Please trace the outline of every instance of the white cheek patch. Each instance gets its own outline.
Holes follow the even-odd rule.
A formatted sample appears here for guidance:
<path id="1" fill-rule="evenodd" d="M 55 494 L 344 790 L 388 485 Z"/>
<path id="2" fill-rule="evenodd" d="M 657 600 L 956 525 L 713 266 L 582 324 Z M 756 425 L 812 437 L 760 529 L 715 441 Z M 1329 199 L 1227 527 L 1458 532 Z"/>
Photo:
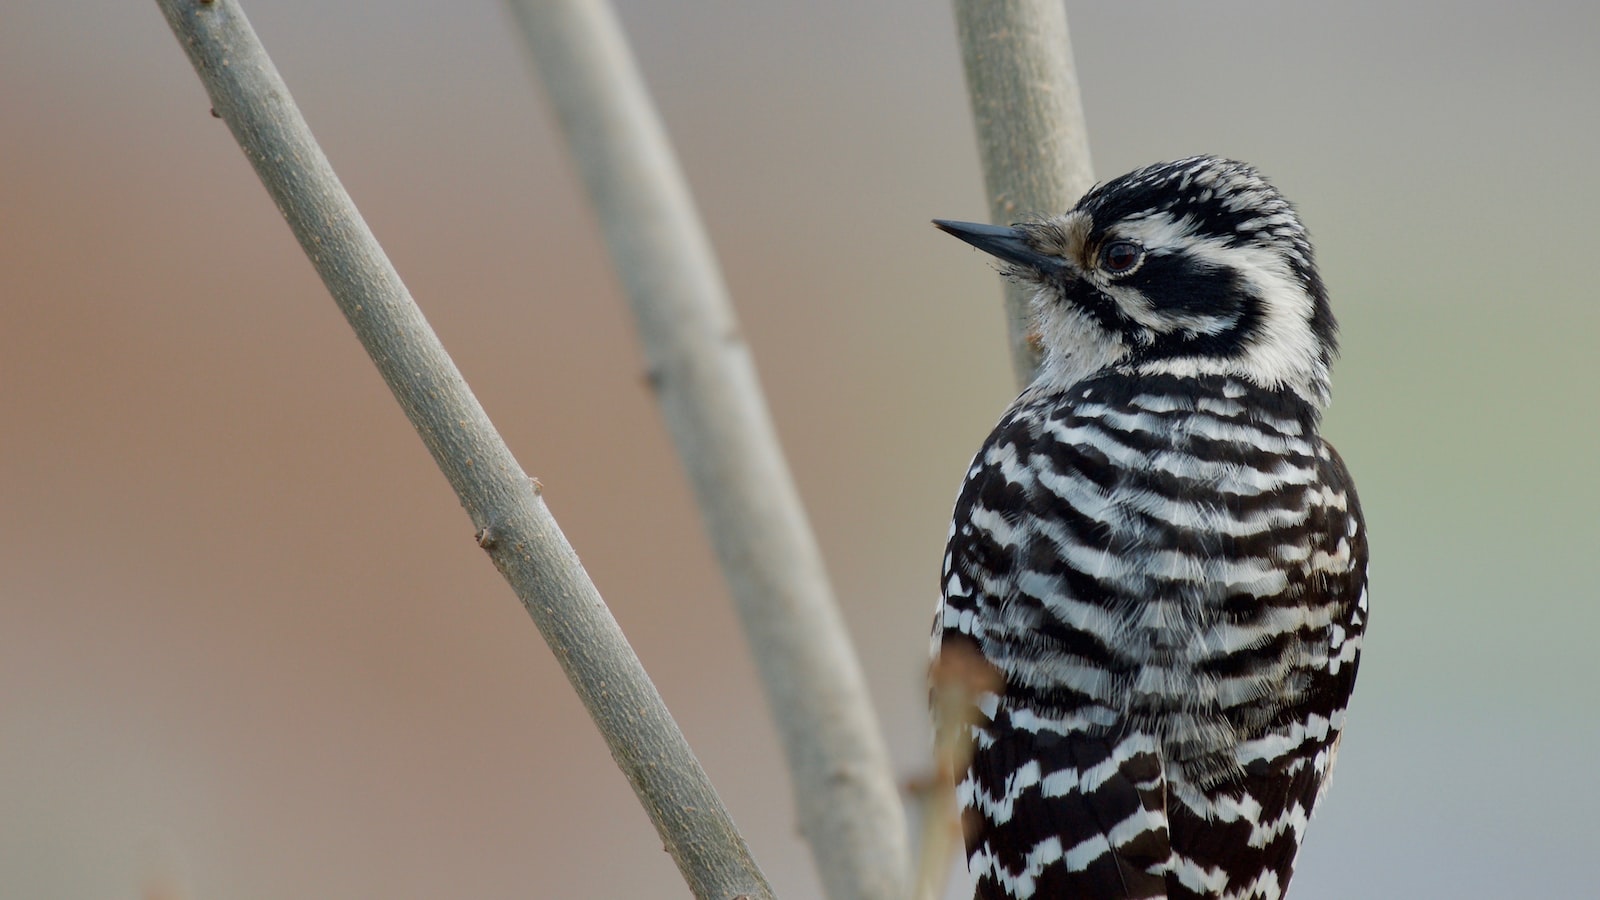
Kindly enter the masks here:
<path id="1" fill-rule="evenodd" d="M 1194 241 L 1184 250 L 1191 258 L 1219 266 L 1226 265 L 1236 272 L 1259 301 L 1261 318 L 1255 333 L 1250 336 L 1241 357 L 1233 361 L 1244 373 L 1265 386 L 1294 386 L 1312 389 L 1326 379 L 1320 344 L 1310 325 L 1315 303 L 1282 253 L 1255 245 L 1227 246 L 1221 238 Z"/>
<path id="2" fill-rule="evenodd" d="M 1306 265 L 1301 253 L 1286 246 L 1283 251 L 1252 244 L 1232 245 L 1223 237 L 1198 236 L 1193 220 L 1157 213 L 1128 219 L 1115 227 L 1116 236 L 1141 242 L 1150 253 L 1180 252 L 1198 264 L 1235 271 L 1250 292 L 1259 298 L 1261 318 L 1255 333 L 1250 335 L 1241 355 L 1230 359 L 1181 358 L 1150 363 L 1140 370 L 1186 375 L 1207 374 L 1238 374 L 1266 387 L 1292 387 L 1311 397 L 1325 396 L 1327 375 L 1318 340 L 1310 327 L 1315 303 L 1291 267 L 1291 260 Z M 1237 317 L 1160 311 L 1141 292 L 1111 283 L 1103 286 L 1132 320 L 1155 330 L 1218 334 L 1237 324 Z M 1260 216 L 1255 225 L 1293 225 L 1291 211 Z"/>

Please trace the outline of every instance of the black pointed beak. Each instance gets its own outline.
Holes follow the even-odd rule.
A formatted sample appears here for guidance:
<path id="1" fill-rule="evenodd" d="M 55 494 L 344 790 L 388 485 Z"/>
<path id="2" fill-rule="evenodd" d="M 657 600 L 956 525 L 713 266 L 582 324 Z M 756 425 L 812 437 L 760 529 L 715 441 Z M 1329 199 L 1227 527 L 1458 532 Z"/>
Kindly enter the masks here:
<path id="1" fill-rule="evenodd" d="M 932 223 L 940 229 L 987 253 L 1007 262 L 1043 273 L 1051 273 L 1063 268 L 1064 263 L 1060 258 L 1040 253 L 1029 246 L 1022 231 L 1013 227 L 995 226 L 977 223 L 935 219 Z"/>

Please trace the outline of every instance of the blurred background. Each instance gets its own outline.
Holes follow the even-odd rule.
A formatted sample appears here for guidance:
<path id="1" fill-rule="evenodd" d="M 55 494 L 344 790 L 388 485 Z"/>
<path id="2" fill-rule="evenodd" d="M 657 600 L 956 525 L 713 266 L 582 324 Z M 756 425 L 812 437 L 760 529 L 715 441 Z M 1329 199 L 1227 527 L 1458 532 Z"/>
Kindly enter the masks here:
<path id="1" fill-rule="evenodd" d="M 19 898 L 684 897 L 688 893 L 530 621 L 471 539 L 471 526 L 319 283 L 206 97 L 153 3 L 6 0 L 0 7 L 0 860 L 0 895 Z M 1600 546 L 1595 267 L 1600 6 L 1585 3 L 1292 5 L 1068 4 L 1098 176 L 1202 151 L 1252 160 L 1297 203 L 1314 234 L 1345 337 L 1327 429 L 1357 477 L 1372 532 L 1372 627 L 1336 783 L 1310 831 L 1294 898 L 1587 896 L 1600 837 L 1596 552 Z M 983 256 L 932 230 L 927 219 L 987 217 L 950 11 L 943 3 L 624 3 L 618 6 L 714 238 L 903 777 L 925 765 L 924 660 L 946 518 L 966 462 L 1012 395 L 995 275 Z M 641 380 L 641 355 L 595 225 L 501 4 L 274 2 L 246 7 L 347 186 L 583 558 L 784 898 L 819 898 L 761 691 L 663 425 Z"/>

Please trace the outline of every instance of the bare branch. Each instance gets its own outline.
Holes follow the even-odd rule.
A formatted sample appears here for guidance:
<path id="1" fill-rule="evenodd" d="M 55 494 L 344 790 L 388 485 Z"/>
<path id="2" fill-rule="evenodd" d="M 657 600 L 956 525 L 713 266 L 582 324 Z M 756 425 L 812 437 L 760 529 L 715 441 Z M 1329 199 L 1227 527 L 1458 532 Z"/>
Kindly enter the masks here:
<path id="1" fill-rule="evenodd" d="M 760 670 L 788 758 L 802 832 L 809 842 L 828 895 L 836 900 L 902 900 L 906 895 L 909 868 L 904 816 L 876 718 L 816 544 L 776 438 L 747 346 L 741 337 L 723 280 L 674 155 L 613 13 L 604 0 L 516 0 L 512 6 L 582 174 L 632 305 L 666 421 L 689 474 Z"/>
<path id="2" fill-rule="evenodd" d="M 231 0 L 157 0 L 209 93 L 215 112 L 227 123 L 333 296 L 469 514 L 479 542 L 520 597 L 600 729 L 695 895 L 702 898 L 771 898 L 771 890 L 648 677 L 530 481 L 494 429 L 336 177 L 239 7 Z"/>
<path id="3" fill-rule="evenodd" d="M 954 9 L 993 223 L 1004 224 L 1068 210 L 1093 183 L 1088 141 L 1062 0 L 954 0 Z M 938 896 L 951 852 L 958 845 L 954 786 L 968 765 L 977 695 L 998 689 L 997 674 L 978 658 L 968 658 L 946 646 L 929 673 L 936 728 L 934 775 L 924 798 L 924 825 L 919 852 L 917 900 Z M 1040 363 L 1040 348 L 1032 331 L 1029 290 L 1011 281 L 1004 283 L 1004 300 L 1015 377 L 1021 386 L 1031 382 Z"/>
<path id="4" fill-rule="evenodd" d="M 1006 225 L 1024 217 L 1056 214 L 1069 209 L 1094 182 L 1088 140 L 1062 0 L 953 0 L 992 220 Z M 1019 285 L 1006 283 L 1005 302 L 1014 368 L 1019 384 L 1029 384 L 1039 361 L 1039 350 L 1030 334 L 1029 293 Z"/>

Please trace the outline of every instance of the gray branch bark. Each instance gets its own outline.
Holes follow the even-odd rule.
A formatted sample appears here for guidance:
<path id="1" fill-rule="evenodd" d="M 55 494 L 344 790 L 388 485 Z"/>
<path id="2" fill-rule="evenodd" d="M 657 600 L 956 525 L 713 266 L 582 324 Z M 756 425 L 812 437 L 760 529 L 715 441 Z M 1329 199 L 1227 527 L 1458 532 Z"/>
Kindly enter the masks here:
<path id="1" fill-rule="evenodd" d="M 703 898 L 771 898 L 771 890 L 653 685 L 530 481 L 500 438 L 339 182 L 238 5 L 232 0 L 157 0 L 203 83 L 218 115 L 227 123 L 355 332 L 468 512 L 481 544 L 523 602 L 594 719 L 696 897 Z"/>
<path id="2" fill-rule="evenodd" d="M 1003 224 L 1060 213 L 1071 207 L 1093 183 L 1088 140 L 1062 0 L 954 0 L 955 16 L 993 223 Z M 960 841 L 954 823 L 954 784 L 967 765 L 971 748 L 965 738 L 977 695 L 997 689 L 994 671 L 978 657 L 966 658 L 946 652 L 936 660 L 929 677 L 937 727 L 933 786 L 927 793 L 916 899 L 931 900 L 942 892 L 950 852 Z M 1015 378 L 1023 387 L 1032 381 L 1040 361 L 1040 349 L 1032 330 L 1029 291 L 1007 280 L 1003 287 Z"/>
<path id="3" fill-rule="evenodd" d="M 800 823 L 827 892 L 835 900 L 904 900 L 908 886 L 909 862 L 904 814 L 878 723 L 818 549 L 781 450 L 717 263 L 670 145 L 612 10 L 603 0 L 512 0 L 515 14 L 583 177 L 635 315 L 663 413 L 691 480 L 761 674 L 787 757 Z"/>
<path id="4" fill-rule="evenodd" d="M 954 0 L 954 8 L 992 219 L 997 225 L 1065 212 L 1093 185 L 1092 166 L 1080 94 L 1071 49 L 1065 10 L 1061 0 Z M 1014 370 L 1020 385 L 1030 383 L 1039 363 L 1039 348 L 1032 335 L 1028 292 L 1018 284 L 1005 284 L 1005 305 Z"/>

